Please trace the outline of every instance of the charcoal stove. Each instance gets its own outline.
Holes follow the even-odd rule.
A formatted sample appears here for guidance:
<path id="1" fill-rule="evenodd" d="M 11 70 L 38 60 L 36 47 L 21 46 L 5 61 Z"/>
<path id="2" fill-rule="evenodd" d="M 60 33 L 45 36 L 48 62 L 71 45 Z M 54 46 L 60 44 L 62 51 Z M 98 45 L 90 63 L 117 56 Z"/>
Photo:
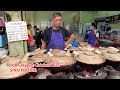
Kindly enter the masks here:
<path id="1" fill-rule="evenodd" d="M 75 77 L 75 79 L 105 79 L 107 75 L 107 72 L 101 68 L 101 69 L 98 70 L 94 72 L 95 71 L 88 71 L 84 70 L 81 72 L 75 72 L 73 73 Z"/>
<path id="2" fill-rule="evenodd" d="M 58 72 L 60 73 L 56 73 L 52 75 L 47 76 L 46 79 L 68 79 L 68 77 L 65 72 Z"/>
<path id="3" fill-rule="evenodd" d="M 120 71 L 116 70 L 111 66 L 110 65 L 106 65 L 105 70 L 106 70 L 108 74 L 106 78 L 107 79 L 120 79 Z"/>
<path id="4" fill-rule="evenodd" d="M 96 69 L 89 68 L 89 70 L 87 67 L 87 70 L 84 66 L 84 69 L 80 64 L 76 63 L 76 64 L 73 68 L 73 72 L 69 71 L 70 72 L 63 72 L 65 71 L 61 72 L 63 71 L 57 72 L 55 73 L 46 77 L 46 79 L 105 79 L 107 75 L 107 71 L 104 70 L 104 67 L 100 67 L 98 70 L 98 66 Z"/>
<path id="5" fill-rule="evenodd" d="M 104 62 L 104 66 L 109 65 L 113 67 L 114 69 L 120 71 L 120 62 L 116 62 L 114 60 L 114 62 L 109 60 L 106 60 L 105 64 Z"/>
<path id="6" fill-rule="evenodd" d="M 75 69 L 73 73 L 74 77 L 74 79 L 105 79 L 107 75 L 107 71 L 103 69 L 105 68 L 103 67 L 89 67 L 85 68 L 83 65 L 77 64 L 76 65 Z"/>

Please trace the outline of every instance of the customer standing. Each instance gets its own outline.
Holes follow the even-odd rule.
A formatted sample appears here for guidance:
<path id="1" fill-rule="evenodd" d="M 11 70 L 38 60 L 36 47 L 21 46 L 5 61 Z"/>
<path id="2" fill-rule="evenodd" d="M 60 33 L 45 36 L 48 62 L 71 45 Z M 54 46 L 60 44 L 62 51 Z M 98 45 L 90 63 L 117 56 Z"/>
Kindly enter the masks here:
<path id="1" fill-rule="evenodd" d="M 32 51 L 33 50 L 34 42 L 33 36 L 31 30 L 32 27 L 31 24 L 29 24 L 27 25 L 28 33 L 28 41 L 27 39 L 28 47 L 28 51 Z"/>

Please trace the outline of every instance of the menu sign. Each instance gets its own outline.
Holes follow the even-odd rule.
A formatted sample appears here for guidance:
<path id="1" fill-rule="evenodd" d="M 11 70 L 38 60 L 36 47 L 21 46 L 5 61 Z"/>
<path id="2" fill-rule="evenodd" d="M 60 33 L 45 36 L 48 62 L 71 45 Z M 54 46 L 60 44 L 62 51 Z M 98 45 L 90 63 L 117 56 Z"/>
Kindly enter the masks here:
<path id="1" fill-rule="evenodd" d="M 27 40 L 28 39 L 28 35 L 26 22 L 22 21 L 18 21 L 14 22 L 9 22 L 5 23 L 6 27 L 7 36 L 8 38 L 8 42 L 18 41 L 23 40 Z"/>

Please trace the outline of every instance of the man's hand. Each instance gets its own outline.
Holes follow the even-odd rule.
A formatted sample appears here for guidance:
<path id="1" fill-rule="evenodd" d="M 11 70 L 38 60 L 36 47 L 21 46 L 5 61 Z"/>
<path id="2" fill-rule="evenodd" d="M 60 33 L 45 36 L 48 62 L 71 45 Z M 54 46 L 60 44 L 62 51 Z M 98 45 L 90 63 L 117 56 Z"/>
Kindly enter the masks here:
<path id="1" fill-rule="evenodd" d="M 42 43 L 41 49 L 45 49 L 46 46 L 46 42 L 44 40 Z"/>
<path id="2" fill-rule="evenodd" d="M 65 48 L 68 44 L 67 41 L 66 43 L 65 41 Z"/>
<path id="3" fill-rule="evenodd" d="M 72 34 L 69 39 L 65 42 L 65 47 L 74 40 L 75 37 L 74 34 Z"/>

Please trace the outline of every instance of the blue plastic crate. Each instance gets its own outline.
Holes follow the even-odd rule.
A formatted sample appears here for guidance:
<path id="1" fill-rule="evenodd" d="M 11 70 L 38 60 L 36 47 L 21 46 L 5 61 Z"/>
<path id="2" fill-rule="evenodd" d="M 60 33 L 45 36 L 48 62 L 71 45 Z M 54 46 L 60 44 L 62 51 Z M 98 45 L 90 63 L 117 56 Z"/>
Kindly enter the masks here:
<path id="1" fill-rule="evenodd" d="M 0 35 L 0 47 L 3 47 L 8 43 L 7 36 L 6 34 L 2 34 L 4 35 Z"/>

